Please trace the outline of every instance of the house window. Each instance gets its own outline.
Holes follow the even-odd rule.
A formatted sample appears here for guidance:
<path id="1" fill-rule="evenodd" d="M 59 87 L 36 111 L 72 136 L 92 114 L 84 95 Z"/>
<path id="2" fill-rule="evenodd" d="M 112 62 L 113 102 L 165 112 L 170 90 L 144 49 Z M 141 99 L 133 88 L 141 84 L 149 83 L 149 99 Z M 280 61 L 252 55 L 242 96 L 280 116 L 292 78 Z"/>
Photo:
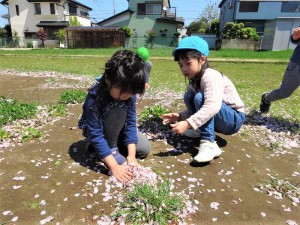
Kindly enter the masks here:
<path id="1" fill-rule="evenodd" d="M 87 17 L 86 18 L 89 16 L 88 12 L 80 11 L 80 15 L 83 17 Z"/>
<path id="2" fill-rule="evenodd" d="M 281 11 L 282 12 L 300 12 L 300 1 L 290 1 L 286 2 L 282 2 Z"/>
<path id="3" fill-rule="evenodd" d="M 258 12 L 259 2 L 257 1 L 240 1 L 239 12 Z"/>
<path id="4" fill-rule="evenodd" d="M 55 7 L 54 3 L 50 3 L 50 12 L 52 15 L 55 14 Z"/>
<path id="5" fill-rule="evenodd" d="M 142 3 L 138 3 L 138 15 L 147 15 L 145 14 L 152 15 L 161 15 L 162 11 L 161 13 L 162 8 L 161 4 L 152 4 Z"/>
<path id="6" fill-rule="evenodd" d="M 15 6 L 16 10 L 16 15 L 19 16 L 19 5 L 17 5 Z"/>
<path id="7" fill-rule="evenodd" d="M 146 14 L 161 14 L 161 4 L 146 4 Z"/>
<path id="8" fill-rule="evenodd" d="M 41 12 L 41 4 L 39 3 L 34 3 L 35 10 L 35 14 L 39 14 L 40 16 Z"/>
<path id="9" fill-rule="evenodd" d="M 77 6 L 72 4 L 69 4 L 69 11 L 70 15 L 77 15 Z"/>

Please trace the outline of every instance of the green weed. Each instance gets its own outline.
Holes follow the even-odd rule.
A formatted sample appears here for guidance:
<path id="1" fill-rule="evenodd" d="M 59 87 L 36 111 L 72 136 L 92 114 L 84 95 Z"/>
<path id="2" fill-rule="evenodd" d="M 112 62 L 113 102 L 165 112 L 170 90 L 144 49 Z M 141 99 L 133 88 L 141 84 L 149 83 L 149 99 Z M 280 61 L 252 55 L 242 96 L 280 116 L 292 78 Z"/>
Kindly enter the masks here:
<path id="1" fill-rule="evenodd" d="M 164 130 L 167 129 L 167 126 L 162 123 L 162 118 L 160 117 L 164 114 L 169 112 L 167 109 L 161 106 L 157 105 L 153 105 L 153 106 L 146 107 L 139 115 L 138 117 L 139 125 L 145 129 L 149 132 L 156 132 L 160 130 Z"/>
<path id="2" fill-rule="evenodd" d="M 65 104 L 54 104 L 56 105 L 52 105 L 48 106 L 48 111 L 49 115 L 53 117 L 62 116 L 66 115 L 67 109 Z"/>
<path id="3" fill-rule="evenodd" d="M 6 131 L 0 128 L 0 140 L 10 137 L 9 133 Z"/>
<path id="4" fill-rule="evenodd" d="M 24 132 L 22 134 L 22 142 L 26 142 L 28 140 L 40 138 L 42 137 L 42 132 L 34 128 L 30 127 L 28 128 L 26 128 Z"/>
<path id="5" fill-rule="evenodd" d="M 36 104 L 19 103 L 16 99 L 6 99 L 6 97 L 2 96 L 0 98 L 0 126 L 4 126 L 3 125 L 14 121 L 18 119 L 27 119 L 31 118 L 35 115 L 37 108 Z"/>
<path id="6" fill-rule="evenodd" d="M 35 209 L 40 207 L 40 205 L 41 207 L 40 202 L 31 202 L 33 203 L 29 203 L 28 206 L 30 209 Z"/>
<path id="7" fill-rule="evenodd" d="M 66 90 L 68 91 L 64 91 L 60 96 L 59 103 L 62 104 L 73 104 L 82 103 L 85 99 L 86 97 L 86 93 L 84 91 L 80 90 Z"/>
<path id="8" fill-rule="evenodd" d="M 154 187 L 148 184 L 140 185 L 135 185 L 133 192 L 128 192 L 123 201 L 119 205 L 119 209 L 113 217 L 116 218 L 120 216 L 125 215 L 128 222 L 133 225 L 144 224 L 149 224 L 154 222 L 155 224 L 166 225 L 171 223 L 169 222 L 178 222 L 182 220 L 179 215 L 185 207 L 183 195 L 172 195 L 171 185 L 170 181 L 166 180 L 161 183 L 160 186 Z"/>
<path id="9" fill-rule="evenodd" d="M 56 160 L 58 161 L 55 161 L 54 165 L 57 167 L 61 165 L 61 161 L 60 160 Z"/>

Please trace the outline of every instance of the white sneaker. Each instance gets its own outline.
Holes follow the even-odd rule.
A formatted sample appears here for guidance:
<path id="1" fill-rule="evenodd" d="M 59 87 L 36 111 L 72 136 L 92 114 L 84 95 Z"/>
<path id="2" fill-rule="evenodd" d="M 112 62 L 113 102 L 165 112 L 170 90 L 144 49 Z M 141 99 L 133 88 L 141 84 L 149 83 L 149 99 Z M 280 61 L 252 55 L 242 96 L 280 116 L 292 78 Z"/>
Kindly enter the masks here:
<path id="1" fill-rule="evenodd" d="M 200 163 L 207 162 L 208 162 L 221 155 L 222 153 L 222 151 L 218 146 L 216 142 L 212 142 L 205 140 L 201 140 L 200 146 L 199 147 L 199 151 L 197 155 L 194 158 L 195 161 Z"/>
<path id="2" fill-rule="evenodd" d="M 182 134 L 185 136 L 191 138 L 200 138 L 201 134 L 201 133 L 200 129 L 196 129 L 196 130 L 193 129 L 189 129 L 187 130 Z"/>

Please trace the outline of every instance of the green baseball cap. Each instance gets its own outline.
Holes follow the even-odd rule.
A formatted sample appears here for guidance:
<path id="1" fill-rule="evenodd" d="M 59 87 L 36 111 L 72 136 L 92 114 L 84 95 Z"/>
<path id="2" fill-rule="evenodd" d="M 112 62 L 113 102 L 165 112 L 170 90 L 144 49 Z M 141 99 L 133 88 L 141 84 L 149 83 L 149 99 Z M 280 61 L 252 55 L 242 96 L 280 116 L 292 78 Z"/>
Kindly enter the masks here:
<path id="1" fill-rule="evenodd" d="M 145 62 L 147 61 L 149 57 L 149 53 L 148 49 L 144 47 L 139 47 L 141 48 L 138 48 L 136 53 L 140 55 L 140 56 L 144 61 Z"/>

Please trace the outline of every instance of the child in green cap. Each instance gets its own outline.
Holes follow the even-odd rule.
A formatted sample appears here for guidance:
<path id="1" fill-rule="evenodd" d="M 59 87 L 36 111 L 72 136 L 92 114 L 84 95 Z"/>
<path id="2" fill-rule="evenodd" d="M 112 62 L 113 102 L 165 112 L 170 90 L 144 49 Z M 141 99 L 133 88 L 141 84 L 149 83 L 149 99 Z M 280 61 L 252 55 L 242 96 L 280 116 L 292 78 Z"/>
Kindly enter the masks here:
<path id="1" fill-rule="evenodd" d="M 144 65 L 146 76 L 145 84 L 145 88 L 148 89 L 150 88 L 149 78 L 150 74 L 153 64 L 148 60 L 149 58 L 149 53 L 148 49 L 144 47 L 141 47 L 137 49 L 137 54 L 139 54 L 143 60 L 144 61 Z"/>

